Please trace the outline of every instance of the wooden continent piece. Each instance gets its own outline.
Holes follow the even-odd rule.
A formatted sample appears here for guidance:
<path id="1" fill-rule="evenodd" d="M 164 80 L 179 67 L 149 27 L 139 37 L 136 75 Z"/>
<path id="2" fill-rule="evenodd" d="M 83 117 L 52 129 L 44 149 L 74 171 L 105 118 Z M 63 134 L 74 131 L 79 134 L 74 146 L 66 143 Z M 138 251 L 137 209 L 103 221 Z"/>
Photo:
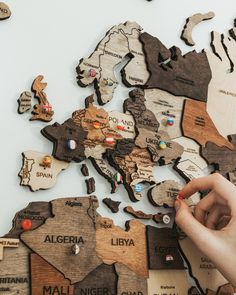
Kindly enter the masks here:
<path id="1" fill-rule="evenodd" d="M 187 17 L 186 23 L 184 27 L 181 35 L 181 39 L 187 44 L 185 45 L 194 46 L 195 44 L 195 43 L 192 37 L 192 32 L 195 27 L 196 26 L 203 21 L 210 20 L 215 17 L 215 13 L 213 12 L 207 12 L 209 13 L 201 14 L 203 13 L 198 13 L 193 15 L 188 18 Z"/>
<path id="2" fill-rule="evenodd" d="M 105 205 L 113 212 L 111 213 L 118 213 L 119 211 L 119 207 L 121 203 L 122 202 L 112 200 L 111 198 L 105 198 L 102 200 Z"/>
<path id="3" fill-rule="evenodd" d="M 63 274 L 73 284 L 82 280 L 93 270 L 103 262 L 96 254 L 96 232 L 95 228 L 97 216 L 96 210 L 98 206 L 97 198 L 92 196 L 91 197 L 77 198 L 70 198 L 58 199 L 50 202 L 52 210 L 53 217 L 47 219 L 47 222 L 34 230 L 22 233 L 21 236 L 21 240 L 31 249 L 42 258 Z M 76 245 L 79 250 L 79 254 L 75 255 L 72 247 Z"/>
<path id="4" fill-rule="evenodd" d="M 27 91 L 23 91 L 25 92 L 22 92 L 18 100 L 18 113 L 21 114 L 22 114 L 30 110 L 32 106 L 31 104 L 32 96 L 31 92 Z"/>
<path id="5" fill-rule="evenodd" d="M 44 76 L 40 75 L 38 76 L 37 76 L 32 85 L 32 92 L 34 92 L 35 98 L 38 99 L 39 103 L 34 106 L 32 113 L 33 115 L 30 120 L 32 121 L 35 120 L 40 120 L 45 122 L 49 122 L 51 121 L 54 114 L 54 112 L 52 109 L 52 107 L 47 98 L 47 96 L 44 92 L 44 90 L 47 86 L 47 83 L 43 83 L 42 81 L 44 78 Z"/>
<path id="6" fill-rule="evenodd" d="M 82 172 L 83 176 L 87 177 L 85 176 L 89 176 L 89 172 L 88 168 L 86 164 L 82 164 L 81 169 L 81 174 Z"/>
<path id="7" fill-rule="evenodd" d="M 4 2 L 0 2 L 0 21 L 5 20 L 9 18 L 10 18 L 11 14 L 11 11 L 9 7 Z"/>
<path id="8" fill-rule="evenodd" d="M 211 142 L 215 144 L 220 147 L 226 147 L 232 150 L 234 147 L 231 142 L 230 142 L 219 133 L 206 110 L 207 107 L 205 102 L 196 101 L 192 100 L 186 100 L 184 106 L 184 111 L 183 115 L 182 124 L 183 132 L 184 136 L 188 137 L 197 141 L 200 145 L 205 146 L 207 142 Z"/>
<path id="9" fill-rule="evenodd" d="M 86 182 L 87 190 L 87 194 L 93 194 L 91 193 L 95 192 L 96 187 L 95 186 L 95 180 L 92 176 L 91 178 L 85 180 Z"/>
<path id="10" fill-rule="evenodd" d="M 212 78 L 210 66 L 205 52 L 198 53 L 196 52 L 190 52 L 183 56 L 180 49 L 176 47 L 173 47 L 169 50 L 162 44 L 160 40 L 146 33 L 140 34 L 140 39 L 144 47 L 144 51 L 149 72 L 150 72 L 150 77 L 145 86 L 147 88 L 158 88 L 169 92 L 177 96 L 183 96 L 202 101 L 207 101 L 208 91 L 208 86 Z"/>
<path id="11" fill-rule="evenodd" d="M 69 163 L 62 161 L 60 161 L 49 155 L 34 151 L 27 151 L 22 153 L 22 158 L 23 158 L 21 171 L 18 174 L 21 179 L 20 186 L 28 186 L 32 192 L 42 189 L 48 189 L 52 187 L 56 184 L 57 178 L 60 172 L 68 168 Z"/>

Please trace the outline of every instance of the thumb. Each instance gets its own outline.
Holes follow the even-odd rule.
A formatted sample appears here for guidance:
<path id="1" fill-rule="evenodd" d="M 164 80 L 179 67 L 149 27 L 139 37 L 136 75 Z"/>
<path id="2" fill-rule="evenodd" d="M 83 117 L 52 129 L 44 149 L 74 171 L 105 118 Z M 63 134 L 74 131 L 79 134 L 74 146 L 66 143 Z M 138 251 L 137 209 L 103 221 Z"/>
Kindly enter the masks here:
<path id="1" fill-rule="evenodd" d="M 202 252 L 206 252 L 206 248 L 210 251 L 211 251 L 214 244 L 215 239 L 216 241 L 216 237 L 213 232 L 213 231 L 207 228 L 198 221 L 193 215 L 191 210 L 185 202 L 177 198 L 175 202 L 176 216 L 175 220 L 177 225 L 182 229 L 185 233 L 196 245 Z"/>

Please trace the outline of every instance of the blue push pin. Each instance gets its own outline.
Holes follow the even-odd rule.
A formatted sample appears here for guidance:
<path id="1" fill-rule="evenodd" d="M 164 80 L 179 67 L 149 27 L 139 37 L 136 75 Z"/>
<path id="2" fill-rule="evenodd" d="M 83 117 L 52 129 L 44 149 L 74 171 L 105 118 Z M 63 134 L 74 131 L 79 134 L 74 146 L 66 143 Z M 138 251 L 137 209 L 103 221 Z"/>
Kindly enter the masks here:
<path id="1" fill-rule="evenodd" d="M 167 121 L 167 125 L 169 126 L 173 126 L 174 124 L 174 119 L 172 118 L 168 118 Z"/>
<path id="2" fill-rule="evenodd" d="M 140 193 L 141 193 L 142 189 L 142 184 L 136 184 L 134 188 L 135 192 Z"/>

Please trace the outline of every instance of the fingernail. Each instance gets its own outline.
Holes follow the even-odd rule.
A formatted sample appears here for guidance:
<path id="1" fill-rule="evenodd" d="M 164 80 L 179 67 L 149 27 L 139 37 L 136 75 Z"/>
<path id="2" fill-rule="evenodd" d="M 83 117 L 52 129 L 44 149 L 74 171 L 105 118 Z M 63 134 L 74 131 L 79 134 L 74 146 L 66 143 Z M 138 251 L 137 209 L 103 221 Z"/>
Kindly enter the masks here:
<path id="1" fill-rule="evenodd" d="M 184 199 L 184 197 L 182 193 L 179 193 L 176 198 L 182 200 Z"/>
<path id="2" fill-rule="evenodd" d="M 175 210 L 178 211 L 180 209 L 181 205 L 181 201 L 177 198 L 174 205 L 175 206 Z"/>

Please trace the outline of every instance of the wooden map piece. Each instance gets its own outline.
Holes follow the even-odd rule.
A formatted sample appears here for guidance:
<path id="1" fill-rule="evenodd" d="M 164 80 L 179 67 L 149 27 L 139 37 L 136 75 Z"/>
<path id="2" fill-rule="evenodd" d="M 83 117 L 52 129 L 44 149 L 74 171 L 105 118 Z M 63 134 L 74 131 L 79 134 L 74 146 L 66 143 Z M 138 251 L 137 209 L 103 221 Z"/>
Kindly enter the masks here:
<path id="1" fill-rule="evenodd" d="M 83 176 L 87 177 L 85 176 L 89 176 L 89 172 L 88 168 L 86 164 L 82 164 L 81 169 L 81 174 L 82 172 Z"/>
<path id="2" fill-rule="evenodd" d="M 27 151 L 22 153 L 23 158 L 21 171 L 18 174 L 21 179 L 20 186 L 28 186 L 33 192 L 42 189 L 48 189 L 52 187 L 56 184 L 57 178 L 60 172 L 68 168 L 69 163 L 55 159 L 55 158 L 46 154 L 41 153 L 34 151 Z M 43 163 L 45 157 L 49 157 L 51 162 L 49 166 L 46 167 Z"/>
<path id="3" fill-rule="evenodd" d="M 0 261 L 0 294 L 10 294 L 29 295 L 30 293 L 29 286 L 30 282 L 29 263 L 29 256 L 30 250 L 24 246 L 24 244 L 20 242 L 18 248 L 6 248 L 4 251 L 4 259 Z"/>
<path id="4" fill-rule="evenodd" d="M 152 220 L 158 224 L 161 223 L 166 225 L 171 223 L 174 219 L 174 213 L 172 212 L 173 213 L 169 212 L 171 213 L 160 213 L 154 214 L 152 219 L 154 219 Z"/>
<path id="5" fill-rule="evenodd" d="M 9 18 L 10 18 L 11 14 L 10 8 L 3 2 L 0 2 L 0 21 L 5 20 Z"/>
<path id="6" fill-rule="evenodd" d="M 139 201 L 142 197 L 141 190 L 142 192 L 142 186 L 140 191 L 135 189 L 136 185 L 144 183 L 154 184 L 155 182 L 153 168 L 154 164 L 151 158 L 151 156 L 147 149 L 141 149 L 137 147 L 132 139 L 117 140 L 116 150 L 108 150 L 105 155 L 108 160 L 109 164 L 115 168 L 122 176 L 124 185 L 132 201 Z"/>
<path id="7" fill-rule="evenodd" d="M 186 23 L 184 27 L 181 35 L 181 39 L 187 44 L 185 45 L 194 46 L 195 44 L 195 43 L 192 37 L 192 32 L 195 27 L 196 26 L 203 21 L 210 20 L 215 17 L 215 13 L 213 12 L 207 12 L 209 13 L 201 14 L 203 13 L 198 13 L 193 15 L 188 18 L 187 17 Z"/>
<path id="8" fill-rule="evenodd" d="M 32 85 L 32 92 L 34 92 L 35 98 L 38 99 L 39 103 L 34 106 L 32 113 L 33 115 L 30 120 L 32 121 L 35 120 L 40 120 L 45 122 L 49 122 L 51 121 L 54 114 L 54 111 L 52 111 L 52 107 L 49 102 L 47 98 L 47 95 L 42 91 L 46 88 L 47 84 L 48 83 L 43 83 L 42 81 L 44 78 L 44 76 L 40 75 L 38 76 L 37 76 Z"/>
<path id="9" fill-rule="evenodd" d="M 195 287 L 191 287 L 188 292 L 188 295 L 201 295 L 200 291 Z"/>
<path id="10" fill-rule="evenodd" d="M 17 239 L 21 237 L 19 236 L 25 231 L 22 227 L 22 221 L 27 220 L 31 220 L 32 224 L 32 226 L 31 230 L 33 230 L 45 223 L 46 220 L 50 217 L 52 217 L 51 211 L 50 204 L 49 202 L 33 202 L 28 204 L 28 206 L 16 213 L 16 214 L 12 222 L 12 228 L 9 232 L 9 233 L 4 236 L 4 238 L 13 238 Z"/>
<path id="11" fill-rule="evenodd" d="M 93 194 L 91 193 L 95 192 L 95 180 L 92 176 L 91 178 L 84 180 L 86 181 L 87 189 L 87 194 Z"/>
<path id="12" fill-rule="evenodd" d="M 206 169 L 208 165 L 204 158 L 200 155 L 200 145 L 198 144 L 193 140 L 186 137 L 180 137 L 173 140 L 178 143 L 182 146 L 184 147 L 184 151 L 180 159 L 177 160 L 174 166 L 174 169 L 188 182 L 193 179 L 205 176 L 204 169 Z"/>
<path id="13" fill-rule="evenodd" d="M 122 202 L 115 201 L 110 198 L 105 198 L 102 200 L 105 205 L 113 212 L 111 213 L 118 213 L 119 211 L 119 206 L 121 203 Z"/>
<path id="14" fill-rule="evenodd" d="M 236 39 L 236 18 L 234 21 L 234 28 L 233 28 L 229 30 L 229 34 L 235 41 Z"/>
<path id="15" fill-rule="evenodd" d="M 67 279 L 57 270 L 38 255 L 36 254 L 30 254 L 30 262 L 31 284 L 31 294 L 37 295 L 46 294 L 59 294 L 74 295 L 74 286 L 69 283 L 71 282 Z"/>
<path id="16" fill-rule="evenodd" d="M 32 96 L 31 92 L 27 91 L 23 91 L 25 92 L 22 92 L 19 99 L 18 100 L 18 113 L 21 114 L 25 113 L 26 112 L 31 109 L 32 105 L 31 104 Z"/>
<path id="17" fill-rule="evenodd" d="M 215 291 L 208 289 L 206 291 L 206 295 L 217 295 Z"/>
<path id="18" fill-rule="evenodd" d="M 102 259 L 104 263 L 108 264 L 112 264 L 116 262 L 121 263 L 127 266 L 127 267 L 138 275 L 146 278 L 148 277 L 147 254 L 146 240 L 145 236 L 146 232 L 145 225 L 136 220 L 132 220 L 126 224 L 128 229 L 126 231 L 119 227 L 114 225 L 113 221 L 108 218 L 99 218 L 97 223 L 96 238 L 96 247 L 97 255 Z"/>
<path id="19" fill-rule="evenodd" d="M 149 268 L 150 270 L 179 269 L 185 269 L 183 260 L 179 251 L 178 236 L 176 229 L 166 228 L 158 228 L 151 226 L 147 226 L 147 240 L 148 250 L 149 256 L 148 254 Z"/>
<path id="20" fill-rule="evenodd" d="M 201 153 L 202 155 L 206 160 L 209 164 L 213 164 L 216 172 L 216 171 L 223 175 L 223 176 L 228 177 L 228 173 L 233 172 L 236 170 L 236 149 L 232 150 L 229 150 L 228 148 L 216 146 L 214 143 L 208 142 L 205 147 L 201 147 Z M 230 142 L 233 144 L 234 148 L 236 147 L 236 134 L 235 134 L 228 137 Z"/>
<path id="21" fill-rule="evenodd" d="M 95 294 L 116 294 L 117 290 L 117 283 L 118 277 L 115 271 L 115 265 L 110 265 L 102 264 L 99 266 L 86 276 L 83 280 L 79 282 L 74 285 L 74 295 L 88 294 L 92 294 L 96 292 Z"/>
<path id="22" fill-rule="evenodd" d="M 115 26 L 110 29 L 105 36 L 97 46 L 95 50 L 90 56 L 89 58 L 85 58 L 81 60 L 76 70 L 78 75 L 77 79 L 80 86 L 85 87 L 93 83 L 98 97 L 99 104 L 104 104 L 108 102 L 112 99 L 114 92 L 118 85 L 118 81 L 114 74 L 114 70 L 115 66 L 122 62 L 123 59 L 127 56 L 133 59 L 123 72 L 123 76 L 127 77 L 127 83 L 137 84 L 144 85 L 149 76 L 149 74 L 146 68 L 145 59 L 142 49 L 142 45 L 139 39 L 141 28 L 136 22 L 127 22 L 126 23 Z"/>
<path id="23" fill-rule="evenodd" d="M 180 248 L 183 255 L 193 277 L 199 284 L 204 292 L 207 288 L 213 290 L 217 290 L 219 286 L 227 283 L 226 279 L 224 278 L 209 259 L 202 254 L 189 238 L 184 239 L 179 241 Z"/>
<path id="24" fill-rule="evenodd" d="M 98 206 L 98 202 L 96 197 L 77 198 L 72 198 L 58 199 L 51 202 L 53 218 L 47 218 L 47 222 L 36 229 L 32 231 L 23 233 L 21 236 L 21 240 L 31 249 L 63 274 L 73 284 L 82 280 L 93 270 L 102 263 L 100 258 L 96 254 L 96 236 L 95 227 L 97 215 L 96 210 Z M 71 250 L 71 247 L 76 244 L 80 247 L 80 251 L 78 255 L 74 255 Z"/>
<path id="25" fill-rule="evenodd" d="M 0 238 L 0 261 L 4 259 L 4 249 L 7 248 L 18 248 L 19 246 L 19 239 L 7 238 Z"/>
<path id="26" fill-rule="evenodd" d="M 221 147 L 223 146 L 227 147 L 232 150 L 234 148 L 232 144 L 226 139 L 220 135 L 211 119 L 206 110 L 206 103 L 198 101 L 190 100 L 186 100 L 184 106 L 184 111 L 183 115 L 182 124 L 183 132 L 184 136 L 188 137 L 197 141 L 200 145 L 205 146 L 207 142 L 212 142 Z"/>
<path id="27" fill-rule="evenodd" d="M 132 215 L 134 217 L 138 219 L 146 219 L 148 220 L 153 219 L 153 215 L 151 214 L 147 214 L 142 211 L 138 211 L 134 210 L 131 206 L 128 206 L 124 208 L 124 212 L 125 212 Z"/>
<path id="28" fill-rule="evenodd" d="M 128 267 L 122 264 L 116 262 L 115 266 L 116 272 L 118 276 L 118 278 L 117 295 L 132 294 L 144 295 L 148 295 L 147 284 L 147 279 L 141 276 L 139 276 L 128 268 Z"/>
<path id="29" fill-rule="evenodd" d="M 217 295 L 233 295 L 235 294 L 235 290 L 236 290 L 231 284 L 226 284 L 224 285 L 219 287 L 218 292 L 217 290 Z"/>
<path id="30" fill-rule="evenodd" d="M 169 295 L 175 294 L 182 295 L 188 294 L 188 291 L 191 286 L 191 285 L 188 278 L 187 273 L 185 270 L 150 270 L 149 272 L 148 287 L 148 294 L 151 295 L 166 295 L 164 294 Z"/>
<path id="31" fill-rule="evenodd" d="M 208 86 L 211 79 L 211 72 L 206 53 L 202 52 L 199 53 L 195 52 L 190 52 L 183 56 L 179 48 L 173 47 L 169 50 L 160 42 L 160 40 L 146 33 L 140 34 L 140 39 L 144 47 L 144 51 L 149 72 L 150 72 L 150 77 L 145 86 L 147 88 L 158 88 L 169 92 L 178 96 L 184 96 L 198 100 L 205 101 L 207 100 L 208 92 Z M 161 58 L 163 50 L 165 53 L 169 51 L 169 54 L 166 54 L 167 59 Z M 171 59 L 165 64 L 161 63 L 161 61 L 166 61 L 169 57 Z"/>
<path id="32" fill-rule="evenodd" d="M 236 72 L 234 66 L 236 63 L 236 43 L 234 39 L 228 37 L 221 34 L 217 32 L 212 32 L 212 38 L 211 43 L 212 51 L 206 51 L 208 59 L 212 73 L 212 79 L 209 85 L 208 93 L 207 110 L 208 113 L 215 125 L 220 134 L 226 138 L 228 135 L 236 133 L 236 117 L 234 111 L 236 107 L 236 95 L 235 76 Z"/>
<path id="33" fill-rule="evenodd" d="M 155 206 L 174 207 L 174 203 L 177 196 L 182 187 L 178 182 L 172 180 L 169 180 L 159 183 L 148 191 L 148 197 L 151 203 Z M 200 198 L 198 194 L 195 194 L 189 198 L 185 201 L 189 206 L 193 206 L 197 204 L 199 202 Z"/>
<path id="34" fill-rule="evenodd" d="M 56 123 L 52 124 L 54 125 L 49 125 L 43 128 L 41 131 L 43 135 L 53 142 L 54 146 L 53 147 L 53 156 L 59 160 L 69 162 L 73 161 L 77 162 L 81 162 L 86 158 L 84 153 L 85 149 L 84 144 L 84 140 L 86 139 L 87 133 L 83 128 L 75 124 L 75 122 L 71 119 L 69 119 L 62 124 Z M 68 146 L 68 140 L 74 140 L 77 145 L 72 151 Z"/>
<path id="35" fill-rule="evenodd" d="M 144 94 L 145 92 L 145 105 L 147 109 L 152 111 L 160 125 L 158 130 L 167 132 L 171 140 L 172 139 L 178 138 L 182 136 L 182 132 L 181 123 L 183 107 L 185 97 L 179 97 L 175 96 L 168 92 L 158 89 L 145 89 Z M 167 120 L 171 118 L 175 121 L 173 126 L 168 126 Z"/>
<path id="36" fill-rule="evenodd" d="M 108 112 L 108 117 L 110 128 L 114 129 L 115 130 L 124 138 L 129 138 L 133 139 L 136 137 L 135 124 L 134 120 L 132 115 L 127 113 L 123 113 L 115 111 L 110 111 L 112 112 Z M 119 128 L 122 127 L 124 128 Z"/>

